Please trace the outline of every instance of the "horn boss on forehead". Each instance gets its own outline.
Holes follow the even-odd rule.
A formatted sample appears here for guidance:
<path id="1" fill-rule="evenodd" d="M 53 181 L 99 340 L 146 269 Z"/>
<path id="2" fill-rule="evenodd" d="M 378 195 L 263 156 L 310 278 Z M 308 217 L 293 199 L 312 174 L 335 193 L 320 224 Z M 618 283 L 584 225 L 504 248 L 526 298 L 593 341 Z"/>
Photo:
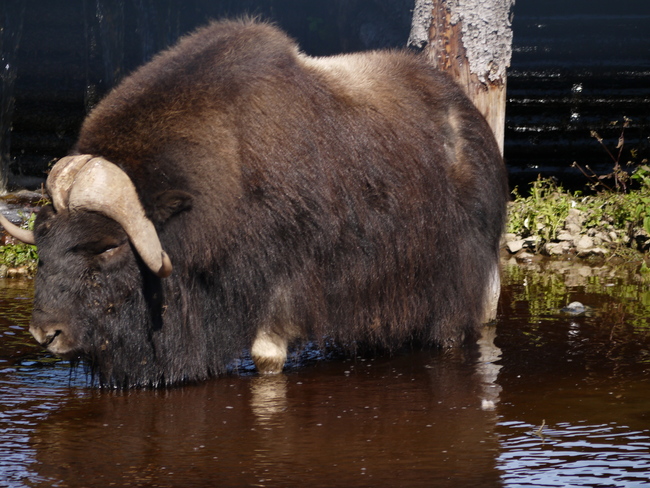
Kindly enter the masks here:
<path id="1" fill-rule="evenodd" d="M 127 174 L 116 165 L 102 158 L 89 155 L 78 155 L 61 159 L 53 168 L 47 180 L 47 187 L 57 211 L 92 211 L 100 213 L 118 222 L 123 227 L 132 243 L 147 266 L 160 277 L 168 277 L 172 270 L 171 261 L 162 248 L 153 224 L 146 216 L 134 186 Z"/>

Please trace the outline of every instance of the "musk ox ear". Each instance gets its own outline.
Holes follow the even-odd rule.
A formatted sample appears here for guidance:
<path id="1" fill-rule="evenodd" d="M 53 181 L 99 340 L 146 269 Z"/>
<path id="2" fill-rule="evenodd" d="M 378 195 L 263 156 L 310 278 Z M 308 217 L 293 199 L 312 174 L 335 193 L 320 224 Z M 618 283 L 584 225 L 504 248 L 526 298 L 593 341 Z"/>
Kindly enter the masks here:
<path id="1" fill-rule="evenodd" d="M 151 220 L 158 225 L 162 225 L 172 217 L 182 212 L 191 210 L 193 203 L 193 198 L 191 194 L 180 190 L 166 190 L 154 196 L 154 208 L 151 215 Z"/>
<path id="2" fill-rule="evenodd" d="M 34 226 L 34 234 L 44 235 L 48 233 L 52 226 L 52 217 L 56 214 L 55 207 L 50 204 L 42 207 L 39 211 L 36 218 Z"/>

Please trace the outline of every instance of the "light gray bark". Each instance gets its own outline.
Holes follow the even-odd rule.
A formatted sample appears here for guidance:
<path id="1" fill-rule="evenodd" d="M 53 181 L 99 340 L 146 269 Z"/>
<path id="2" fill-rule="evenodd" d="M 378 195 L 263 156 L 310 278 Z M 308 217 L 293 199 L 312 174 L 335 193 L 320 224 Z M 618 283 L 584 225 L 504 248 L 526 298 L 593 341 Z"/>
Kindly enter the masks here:
<path id="1" fill-rule="evenodd" d="M 414 5 L 411 29 L 410 35 L 406 45 L 418 48 L 423 48 L 429 41 L 429 29 L 431 25 L 432 17 L 431 13 L 434 7 L 434 0 L 416 0 Z"/>
<path id="2" fill-rule="evenodd" d="M 481 82 L 505 80 L 506 70 L 510 65 L 512 50 L 511 10 L 516 0 L 416 0 L 413 12 L 413 17 L 411 31 L 407 45 L 422 48 L 429 42 L 429 31 L 431 26 L 434 3 L 444 3 L 451 14 L 451 22 L 454 26 L 460 21 L 462 28 L 462 40 L 470 67 L 470 72 L 476 75 Z"/>
<path id="3" fill-rule="evenodd" d="M 452 25 L 462 21 L 462 39 L 470 66 L 470 72 L 477 75 L 481 82 L 503 81 L 506 77 L 506 70 L 510 65 L 512 50 L 511 10 L 516 0 L 447 0 L 452 14 L 451 19 Z"/>

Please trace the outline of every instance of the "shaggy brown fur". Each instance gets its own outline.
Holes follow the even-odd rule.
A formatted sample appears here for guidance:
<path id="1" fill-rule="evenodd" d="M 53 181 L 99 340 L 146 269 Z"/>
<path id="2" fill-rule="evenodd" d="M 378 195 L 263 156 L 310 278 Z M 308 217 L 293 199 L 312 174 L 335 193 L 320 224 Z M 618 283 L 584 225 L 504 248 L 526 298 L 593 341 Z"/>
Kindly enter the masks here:
<path id="1" fill-rule="evenodd" d="M 123 386 L 170 384 L 201 379 L 220 373 L 261 331 L 289 340 L 328 337 L 350 350 L 363 346 L 392 348 L 411 341 L 451 345 L 472 333 L 481 320 L 487 283 L 498 264 L 498 245 L 504 223 L 507 187 L 504 165 L 488 125 L 452 79 L 428 66 L 424 60 L 406 52 L 369 52 L 329 58 L 308 58 L 281 31 L 265 23 L 226 21 L 204 27 L 135 72 L 105 98 L 85 120 L 74 153 L 99 155 L 120 166 L 132 179 L 175 269 L 164 281 L 152 276 L 131 248 L 105 256 L 105 251 L 124 247 L 125 235 L 102 215 L 59 215 L 47 210 L 38 218 L 35 235 L 45 263 L 38 273 L 35 322 L 64 321 L 77 342 L 74 354 L 88 361 L 102 384 Z M 115 240 L 108 248 L 95 243 Z"/>

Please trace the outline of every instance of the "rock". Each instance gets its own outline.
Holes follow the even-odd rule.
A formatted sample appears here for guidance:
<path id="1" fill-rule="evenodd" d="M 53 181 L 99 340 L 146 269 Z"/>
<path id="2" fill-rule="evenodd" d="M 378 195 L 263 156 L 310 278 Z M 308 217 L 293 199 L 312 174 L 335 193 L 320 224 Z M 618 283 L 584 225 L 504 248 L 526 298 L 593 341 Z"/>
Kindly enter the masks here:
<path id="1" fill-rule="evenodd" d="M 577 252 L 580 253 L 594 247 L 594 243 L 592 238 L 588 236 L 581 236 L 575 240 L 574 243 Z"/>
<path id="2" fill-rule="evenodd" d="M 556 243 L 547 243 L 544 247 L 544 252 L 548 255 L 560 255 L 568 252 L 571 248 L 571 244 L 567 241 L 564 241 Z"/>
<path id="3" fill-rule="evenodd" d="M 566 220 L 567 223 L 574 223 L 581 226 L 584 218 L 583 216 L 583 212 L 581 210 L 574 208 L 570 208 Z"/>
<path id="4" fill-rule="evenodd" d="M 576 236 L 575 234 L 571 234 L 568 230 L 560 230 L 556 238 L 560 241 L 574 241 L 574 240 Z"/>
<path id="5" fill-rule="evenodd" d="M 537 236 L 530 236 L 532 237 L 525 238 L 524 241 L 523 246 L 524 248 L 529 249 L 536 250 L 538 245 L 539 237 Z"/>
<path id="6" fill-rule="evenodd" d="M 24 266 L 21 266 L 13 268 L 8 268 L 6 275 L 7 278 L 18 278 L 27 277 L 29 274 L 29 270 Z"/>
<path id="7" fill-rule="evenodd" d="M 572 315 L 579 315 L 583 314 L 587 311 L 587 307 L 580 302 L 575 301 L 560 310 L 561 312 L 566 313 Z"/>
<path id="8" fill-rule="evenodd" d="M 595 236 L 596 239 L 600 239 L 601 242 L 605 242 L 608 243 L 612 242 L 612 239 L 608 233 L 604 232 L 598 232 Z"/>
<path id="9" fill-rule="evenodd" d="M 507 248 L 510 253 L 514 254 L 520 251 L 523 247 L 525 240 L 523 239 L 517 239 L 519 240 L 510 241 L 505 244 Z"/>
<path id="10" fill-rule="evenodd" d="M 521 262 L 525 262 L 529 263 L 534 261 L 535 259 L 535 255 L 531 253 L 527 252 L 521 252 L 516 255 L 516 257 L 517 261 Z"/>
<path id="11" fill-rule="evenodd" d="M 577 252 L 578 256 L 583 258 L 591 256 L 601 256 L 601 257 L 606 255 L 608 251 L 607 250 L 600 247 L 593 247 L 591 248 L 584 249 L 582 250 Z"/>
<path id="12" fill-rule="evenodd" d="M 582 224 L 584 219 L 581 211 L 574 208 L 570 208 L 565 223 L 565 230 L 570 234 L 575 236 L 581 233 L 582 229 Z"/>
<path id="13" fill-rule="evenodd" d="M 570 223 L 565 224 L 565 229 L 571 234 L 575 236 L 580 234 L 582 230 L 582 226 L 576 224 Z"/>

